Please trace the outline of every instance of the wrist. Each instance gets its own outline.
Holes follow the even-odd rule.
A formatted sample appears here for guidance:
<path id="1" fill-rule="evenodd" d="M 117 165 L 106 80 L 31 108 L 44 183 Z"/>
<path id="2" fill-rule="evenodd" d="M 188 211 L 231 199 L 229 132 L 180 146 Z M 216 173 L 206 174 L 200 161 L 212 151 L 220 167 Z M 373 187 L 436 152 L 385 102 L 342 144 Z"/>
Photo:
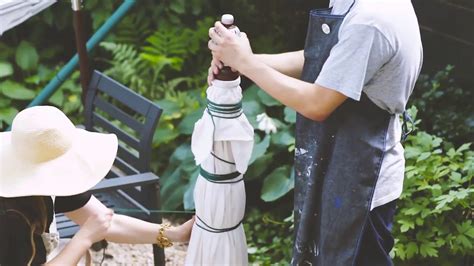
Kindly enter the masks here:
<path id="1" fill-rule="evenodd" d="M 181 235 L 179 231 L 176 227 L 172 227 L 164 229 L 164 233 L 163 233 L 165 237 L 169 239 L 172 242 L 180 242 L 181 238 Z"/>
<path id="2" fill-rule="evenodd" d="M 252 75 L 256 72 L 258 72 L 255 70 L 265 64 L 259 59 L 259 55 L 251 54 L 243 59 L 240 67 L 239 72 L 245 76 L 251 79 Z"/>
<path id="3" fill-rule="evenodd" d="M 94 242 L 93 240 L 88 238 L 88 237 L 82 235 L 79 231 L 73 238 L 72 240 L 77 243 L 77 245 L 81 247 L 81 248 L 88 249 L 91 247 Z"/>

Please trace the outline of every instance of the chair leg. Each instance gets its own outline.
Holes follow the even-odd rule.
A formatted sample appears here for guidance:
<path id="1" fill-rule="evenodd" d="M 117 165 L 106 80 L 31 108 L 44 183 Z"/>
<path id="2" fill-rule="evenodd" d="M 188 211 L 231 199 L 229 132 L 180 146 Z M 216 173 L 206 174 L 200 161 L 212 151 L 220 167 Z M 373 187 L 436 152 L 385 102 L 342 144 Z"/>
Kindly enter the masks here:
<path id="1" fill-rule="evenodd" d="M 149 202 L 149 206 L 151 210 L 156 210 L 160 209 L 161 205 L 160 192 L 160 185 L 158 184 L 154 184 L 152 185 L 146 186 L 145 193 L 145 195 L 148 195 Z M 160 248 L 156 245 L 153 245 L 154 264 L 157 265 L 165 265 L 165 257 L 164 250 Z M 151 221 L 155 223 L 162 223 L 162 218 L 160 214 L 158 213 L 151 213 Z"/>
<path id="2" fill-rule="evenodd" d="M 154 263 L 154 265 L 158 265 L 163 266 L 165 265 L 165 257 L 164 250 L 158 247 L 157 245 L 153 245 Z"/>

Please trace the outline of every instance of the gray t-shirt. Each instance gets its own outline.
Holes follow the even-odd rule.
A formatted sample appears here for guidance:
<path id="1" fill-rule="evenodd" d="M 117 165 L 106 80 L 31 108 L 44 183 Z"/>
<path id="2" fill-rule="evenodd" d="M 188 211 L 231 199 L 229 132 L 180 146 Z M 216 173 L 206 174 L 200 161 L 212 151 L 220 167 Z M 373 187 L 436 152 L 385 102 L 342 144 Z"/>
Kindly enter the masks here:
<path id="1" fill-rule="evenodd" d="M 360 100 L 361 94 L 365 93 L 376 105 L 390 113 L 395 115 L 390 122 L 387 138 L 387 144 L 386 153 L 383 160 L 372 203 L 372 209 L 387 203 L 399 197 L 402 191 L 404 174 L 404 150 L 400 143 L 401 133 L 401 126 L 399 114 L 403 112 L 417 80 L 422 64 L 422 46 L 418 22 L 410 0 L 357 0 L 341 26 L 339 33 L 339 41 L 333 48 L 316 81 L 320 85 L 335 90 L 355 100 Z M 349 0 L 331 0 L 332 14 L 344 14 L 353 2 Z"/>

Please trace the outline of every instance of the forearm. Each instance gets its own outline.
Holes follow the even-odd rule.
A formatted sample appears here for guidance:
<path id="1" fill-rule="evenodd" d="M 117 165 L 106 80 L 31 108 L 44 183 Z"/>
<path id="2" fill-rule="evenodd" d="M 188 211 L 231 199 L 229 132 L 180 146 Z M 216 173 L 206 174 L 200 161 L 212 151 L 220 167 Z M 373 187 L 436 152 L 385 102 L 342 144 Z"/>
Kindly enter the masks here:
<path id="1" fill-rule="evenodd" d="M 122 243 L 130 243 L 137 244 L 141 243 L 145 244 L 150 243 L 148 244 L 156 243 L 156 237 L 158 236 L 159 230 L 161 225 L 151 223 L 127 216 L 118 214 L 114 214 L 112 218 L 110 225 L 105 235 L 105 238 L 113 242 Z M 81 208 L 72 212 L 66 213 L 67 217 L 82 226 L 86 221 L 88 217 L 107 212 L 108 209 L 99 201 L 94 197 L 91 198 L 87 204 Z M 164 231 L 164 236 L 173 242 L 183 240 L 184 232 L 180 231 L 177 227 L 173 227 Z"/>
<path id="2" fill-rule="evenodd" d="M 276 54 L 261 54 L 255 55 L 259 60 L 268 66 L 283 74 L 296 78 L 300 78 L 302 71 L 304 63 L 304 55 L 303 50 L 298 51 Z"/>
<path id="3" fill-rule="evenodd" d="M 156 241 L 161 225 L 147 222 L 124 215 L 119 215 L 117 214 L 113 216 L 112 223 L 107 233 L 106 239 L 112 242 L 120 243 L 141 244 L 151 244 L 156 243 Z M 179 238 L 179 233 L 174 227 L 169 229 L 165 229 L 164 236 L 174 242 Z"/>
<path id="4" fill-rule="evenodd" d="M 257 57 L 251 56 L 238 70 L 254 82 L 274 98 L 308 118 L 319 121 L 325 120 L 346 98 L 345 96 L 332 90 L 325 88 L 314 83 L 308 83 L 281 73 L 259 60 Z"/>
<path id="5" fill-rule="evenodd" d="M 54 258 L 50 261 L 44 265 L 77 265 L 82 257 L 87 251 L 92 244 L 87 240 L 81 237 L 78 233 L 72 238 L 61 252 Z"/>

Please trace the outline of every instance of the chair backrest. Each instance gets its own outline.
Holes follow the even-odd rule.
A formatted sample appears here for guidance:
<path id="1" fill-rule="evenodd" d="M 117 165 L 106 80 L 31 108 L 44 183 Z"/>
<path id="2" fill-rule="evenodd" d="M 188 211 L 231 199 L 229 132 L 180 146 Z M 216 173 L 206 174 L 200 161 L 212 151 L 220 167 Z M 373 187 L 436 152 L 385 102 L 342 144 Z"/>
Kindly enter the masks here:
<path id="1" fill-rule="evenodd" d="M 119 145 L 117 157 L 114 165 L 124 174 L 129 175 L 146 172 L 150 171 L 150 165 L 153 135 L 162 112 L 162 109 L 156 104 L 103 74 L 98 71 L 94 71 L 85 100 L 85 126 L 88 131 L 107 132 L 116 134 L 119 140 Z M 121 175 L 113 169 L 109 175 L 111 177 Z"/>

